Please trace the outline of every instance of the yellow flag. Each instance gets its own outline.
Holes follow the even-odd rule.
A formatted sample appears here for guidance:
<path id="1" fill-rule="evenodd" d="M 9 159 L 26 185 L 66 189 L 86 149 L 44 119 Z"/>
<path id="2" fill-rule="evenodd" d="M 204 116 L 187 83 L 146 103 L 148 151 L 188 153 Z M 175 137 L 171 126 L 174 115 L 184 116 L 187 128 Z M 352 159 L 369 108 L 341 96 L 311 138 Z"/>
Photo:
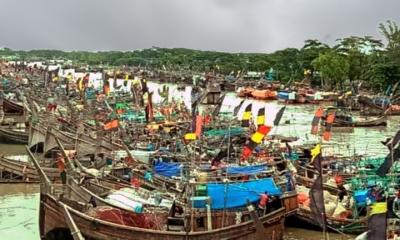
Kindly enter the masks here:
<path id="1" fill-rule="evenodd" d="M 245 120 L 249 120 L 251 118 L 252 114 L 252 112 L 250 111 L 248 112 L 244 112 L 243 115 L 242 119 Z"/>
<path id="2" fill-rule="evenodd" d="M 387 203 L 385 202 L 376 202 L 378 203 L 373 203 L 371 206 L 371 210 L 370 215 L 386 213 L 387 211 Z"/>
<path id="3" fill-rule="evenodd" d="M 263 134 L 259 132 L 255 132 L 252 136 L 251 139 L 252 141 L 258 144 L 260 144 L 262 141 L 264 137 L 264 134 Z"/>
<path id="4" fill-rule="evenodd" d="M 185 133 L 184 139 L 187 140 L 196 140 L 196 134 L 194 133 L 187 133 L 186 135 Z"/>
<path id="5" fill-rule="evenodd" d="M 312 155 L 311 162 L 313 162 L 316 157 L 321 153 L 321 146 L 322 145 L 318 144 L 311 150 L 311 157 Z"/>
<path id="6" fill-rule="evenodd" d="M 257 116 L 257 125 L 263 125 L 265 121 L 265 116 Z"/>

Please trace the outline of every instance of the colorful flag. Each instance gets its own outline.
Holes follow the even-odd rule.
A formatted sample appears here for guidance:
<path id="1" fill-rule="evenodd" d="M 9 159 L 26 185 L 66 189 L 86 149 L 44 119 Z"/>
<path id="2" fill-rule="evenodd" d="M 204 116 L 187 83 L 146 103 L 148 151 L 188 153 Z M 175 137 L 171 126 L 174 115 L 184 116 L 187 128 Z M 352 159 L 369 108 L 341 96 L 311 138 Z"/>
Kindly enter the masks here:
<path id="1" fill-rule="evenodd" d="M 196 134 L 194 133 L 188 133 L 184 135 L 184 139 L 187 140 L 196 140 Z"/>
<path id="2" fill-rule="evenodd" d="M 199 138 L 200 138 L 202 131 L 203 119 L 201 115 L 197 115 L 194 119 L 194 128 L 192 130 L 193 132 L 185 134 L 184 137 L 185 140 L 195 140 Z"/>
<path id="3" fill-rule="evenodd" d="M 368 231 L 367 238 L 368 240 L 387 239 L 386 233 L 387 227 L 387 202 L 376 202 L 371 205 L 371 210 L 368 219 Z"/>
<path id="4" fill-rule="evenodd" d="M 313 163 L 315 170 L 319 173 L 311 188 L 309 193 L 310 201 L 310 207 L 312 214 L 313 220 L 314 218 L 325 232 L 326 228 L 326 220 L 324 200 L 323 193 L 322 170 L 322 158 L 321 145 L 317 144 L 311 151 L 312 156 L 311 161 Z"/>
<path id="5" fill-rule="evenodd" d="M 203 120 L 201 115 L 197 115 L 196 118 L 196 123 L 195 134 L 197 137 L 198 138 L 200 137 L 202 132 L 202 128 Z"/>
<path id="6" fill-rule="evenodd" d="M 335 113 L 329 113 L 327 116 L 325 128 L 325 130 L 323 134 L 323 138 L 325 141 L 329 141 L 331 137 L 331 131 L 332 125 L 334 121 L 335 117 Z"/>
<path id="7" fill-rule="evenodd" d="M 245 145 L 245 146 L 242 153 L 241 160 L 241 161 L 245 161 L 248 157 L 250 157 L 254 149 L 261 143 L 265 136 L 266 135 L 270 132 L 271 128 L 270 126 L 263 125 L 258 128 L 257 132 L 256 132 L 251 136 L 249 144 Z"/>
<path id="8" fill-rule="evenodd" d="M 245 109 L 245 110 L 242 117 L 242 122 L 241 126 L 244 127 L 249 127 L 250 125 L 250 120 L 252 116 L 252 104 L 250 103 Z"/>
<path id="9" fill-rule="evenodd" d="M 314 117 L 312 121 L 312 125 L 311 134 L 316 135 L 318 132 L 318 128 L 320 120 L 323 115 L 323 111 L 324 112 L 322 107 L 319 107 L 316 111 Z"/>
<path id="10" fill-rule="evenodd" d="M 264 108 L 260 108 L 258 111 L 256 122 L 257 123 L 257 127 L 259 127 L 263 125 L 264 125 L 265 121 L 265 108 L 263 107 Z"/>

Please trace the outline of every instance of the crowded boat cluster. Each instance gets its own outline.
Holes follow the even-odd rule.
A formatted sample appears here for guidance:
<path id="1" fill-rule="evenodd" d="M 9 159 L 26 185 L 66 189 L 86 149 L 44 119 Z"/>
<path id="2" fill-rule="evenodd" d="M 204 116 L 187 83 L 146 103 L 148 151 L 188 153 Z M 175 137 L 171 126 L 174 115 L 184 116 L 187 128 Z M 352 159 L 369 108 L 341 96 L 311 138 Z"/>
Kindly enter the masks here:
<path id="1" fill-rule="evenodd" d="M 394 132 L 391 139 L 376 139 L 388 148 L 384 156 L 336 155 L 328 151 L 332 134 L 345 128 L 387 126 L 387 116 L 400 113 L 400 107 L 394 98 L 368 95 L 359 85 L 350 86 L 348 92 L 328 92 L 311 87 L 306 71 L 304 81 L 283 85 L 267 76 L 254 74 L 227 76 L 208 74 L 181 75 L 163 70 L 151 70 L 136 68 L 73 67 L 55 63 L 2 61 L 0 66 L 1 111 L 0 142 L 26 145 L 27 161 L 0 153 L 0 182 L 40 183 L 39 230 L 42 239 L 257 239 L 282 240 L 286 223 L 320 228 L 325 238 L 331 231 L 345 236 L 358 235 L 358 239 L 396 239 L 399 231 L 400 197 L 399 180 L 400 132 Z M 274 131 L 280 126 L 287 107 L 292 104 L 313 104 L 318 106 L 309 123 L 310 141 Z M 278 100 L 279 107 L 272 110 L 263 103 Z M 174 90 L 171 83 L 178 84 Z"/>

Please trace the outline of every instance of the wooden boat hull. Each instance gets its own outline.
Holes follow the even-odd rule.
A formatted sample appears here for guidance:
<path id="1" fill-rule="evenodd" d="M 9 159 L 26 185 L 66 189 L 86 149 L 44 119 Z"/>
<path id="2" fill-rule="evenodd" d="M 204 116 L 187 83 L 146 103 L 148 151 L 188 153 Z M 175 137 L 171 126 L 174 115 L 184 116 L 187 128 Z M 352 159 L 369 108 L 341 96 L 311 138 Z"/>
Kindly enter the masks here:
<path id="1" fill-rule="evenodd" d="M 327 217 L 327 225 L 328 231 L 335 232 L 339 231 L 348 234 L 360 234 L 366 231 L 367 231 L 367 218 L 359 220 L 353 220 L 333 218 Z M 310 210 L 302 208 L 299 208 L 295 216 L 296 220 L 300 221 L 305 223 L 305 225 L 312 225 L 312 226 L 317 228 L 321 228 L 320 223 L 316 222 Z"/>
<path id="2" fill-rule="evenodd" d="M 255 90 L 252 88 L 246 88 L 242 90 L 237 93 L 237 96 L 243 98 L 251 97 L 252 96 L 251 93 Z"/>
<path id="3" fill-rule="evenodd" d="M 13 160 L 2 157 L 0 157 L 0 169 L 1 175 L 0 180 L 3 182 L 13 182 L 17 181 L 21 182 L 39 182 L 39 176 L 35 167 L 33 167 L 30 163 L 21 161 Z M 58 179 L 60 176 L 59 172 L 57 168 L 43 168 L 45 172 L 50 179 Z"/>
<path id="4" fill-rule="evenodd" d="M 340 119 L 335 119 L 333 125 L 331 126 L 336 127 L 369 127 L 386 126 L 387 124 L 387 118 L 386 116 L 382 116 L 382 117 L 375 118 L 368 120 L 351 122 Z M 325 125 L 325 121 L 323 121 L 323 125 Z"/>
<path id="5" fill-rule="evenodd" d="M 22 115 L 24 112 L 24 108 L 23 106 L 6 99 L 3 99 L 3 110 L 5 114 L 5 115 L 14 114 L 18 114 Z"/>
<path id="6" fill-rule="evenodd" d="M 67 206 L 68 209 L 74 221 L 81 232 L 84 236 L 90 239 L 105 240 L 110 240 L 124 239 L 128 240 L 151 239 L 175 240 L 188 239 L 202 240 L 217 239 L 237 239 L 254 240 L 262 238 L 268 240 L 277 240 L 283 238 L 284 224 L 284 209 L 282 208 L 260 218 L 263 228 L 262 234 L 255 229 L 253 221 L 248 221 L 236 225 L 208 231 L 192 232 L 179 232 L 152 230 L 119 225 L 94 218 Z M 52 195 L 46 194 L 41 194 L 40 199 L 40 215 L 39 219 L 40 229 L 40 233 L 43 239 L 51 239 L 51 230 L 64 229 L 68 228 L 62 208 L 63 204 L 59 202 Z M 48 238 L 44 238 L 47 234 Z"/>
<path id="7" fill-rule="evenodd" d="M 16 131 L 5 127 L 0 127 L 0 142 L 4 143 L 21 144 L 26 144 L 28 143 L 28 139 L 29 137 L 27 132 Z"/>
<path id="8" fill-rule="evenodd" d="M 277 93 L 276 91 L 264 90 L 255 90 L 251 92 L 251 96 L 256 99 L 261 100 L 276 100 L 277 98 Z"/>

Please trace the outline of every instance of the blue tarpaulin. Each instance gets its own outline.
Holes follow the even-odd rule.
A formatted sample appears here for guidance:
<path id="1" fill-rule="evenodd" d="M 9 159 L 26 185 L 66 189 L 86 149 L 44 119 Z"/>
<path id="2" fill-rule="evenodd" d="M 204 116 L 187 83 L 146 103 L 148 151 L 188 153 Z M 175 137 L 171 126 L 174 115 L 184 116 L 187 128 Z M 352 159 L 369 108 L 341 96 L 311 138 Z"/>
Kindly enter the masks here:
<path id="1" fill-rule="evenodd" d="M 354 198 L 357 205 L 358 206 L 365 206 L 367 201 L 368 195 L 368 190 L 358 190 L 354 192 Z"/>
<path id="2" fill-rule="evenodd" d="M 259 201 L 260 195 L 267 191 L 269 196 L 278 196 L 282 194 L 280 189 L 274 182 L 272 178 L 266 178 L 262 179 L 238 183 L 230 183 L 226 184 L 222 183 L 211 183 L 207 184 L 207 193 L 211 200 L 211 208 L 214 209 L 235 208 L 242 207 L 246 206 L 248 200 L 252 203 Z"/>
<path id="3" fill-rule="evenodd" d="M 180 176 L 181 170 L 181 164 L 179 163 L 168 162 L 156 161 L 154 166 L 154 170 L 157 174 L 168 177 L 176 176 Z"/>
<path id="4" fill-rule="evenodd" d="M 279 99 L 288 100 L 289 98 L 289 93 L 285 91 L 279 91 L 278 93 L 278 97 Z"/>
<path id="5" fill-rule="evenodd" d="M 263 165 L 245 166 L 239 166 L 231 167 L 227 167 L 226 170 L 228 174 L 239 174 L 252 175 L 257 174 L 266 170 L 266 166 L 264 163 Z"/>

